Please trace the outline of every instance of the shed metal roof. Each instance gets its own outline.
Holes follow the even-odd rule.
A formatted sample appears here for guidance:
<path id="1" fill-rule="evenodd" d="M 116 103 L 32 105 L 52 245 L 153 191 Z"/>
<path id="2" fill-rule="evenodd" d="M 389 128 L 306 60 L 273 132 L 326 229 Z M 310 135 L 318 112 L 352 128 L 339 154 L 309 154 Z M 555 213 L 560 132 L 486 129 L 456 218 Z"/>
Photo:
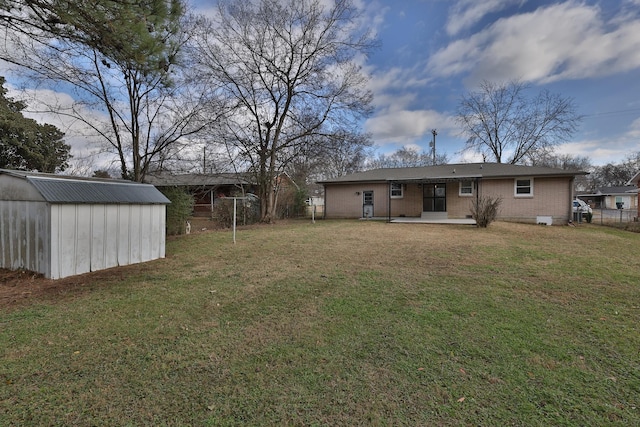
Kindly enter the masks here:
<path id="1" fill-rule="evenodd" d="M 7 170 L 0 170 L 1 173 L 24 179 L 33 185 L 47 202 L 54 203 L 101 204 L 167 204 L 171 202 L 153 185 L 120 180 L 75 177 L 31 172 Z"/>
<path id="2" fill-rule="evenodd" d="M 376 169 L 352 174 L 320 182 L 321 183 L 341 183 L 387 181 L 413 181 L 456 180 L 482 178 L 541 177 L 545 176 L 549 177 L 587 175 L 586 171 L 572 171 L 554 168 L 518 165 L 495 163 L 465 163 L 418 167 Z"/>

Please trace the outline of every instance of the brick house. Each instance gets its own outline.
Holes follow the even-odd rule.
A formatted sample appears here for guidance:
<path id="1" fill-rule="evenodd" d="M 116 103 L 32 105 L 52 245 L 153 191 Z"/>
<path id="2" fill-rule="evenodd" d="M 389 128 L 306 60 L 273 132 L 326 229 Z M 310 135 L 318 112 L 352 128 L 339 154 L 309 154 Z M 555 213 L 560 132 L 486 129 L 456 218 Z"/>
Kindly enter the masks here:
<path id="1" fill-rule="evenodd" d="M 320 182 L 324 187 L 325 202 L 324 211 L 325 218 L 386 218 L 390 221 L 394 218 L 420 218 L 426 220 L 446 220 L 471 218 L 471 204 L 481 196 L 500 197 L 502 201 L 498 219 L 507 221 L 554 224 L 568 223 L 572 218 L 572 207 L 574 180 L 576 176 L 588 174 L 581 171 L 571 171 L 553 168 L 494 163 L 469 163 L 407 168 L 385 168 L 356 173 Z"/>

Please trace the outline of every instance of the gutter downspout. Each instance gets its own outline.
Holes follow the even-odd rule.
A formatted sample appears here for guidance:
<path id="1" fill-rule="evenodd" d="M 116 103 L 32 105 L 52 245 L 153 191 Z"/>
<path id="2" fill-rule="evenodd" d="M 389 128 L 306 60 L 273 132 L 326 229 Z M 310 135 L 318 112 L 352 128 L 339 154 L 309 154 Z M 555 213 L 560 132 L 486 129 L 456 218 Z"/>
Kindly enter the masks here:
<path id="1" fill-rule="evenodd" d="M 574 189 L 575 176 L 574 176 L 570 179 L 569 184 L 570 187 L 569 190 L 570 195 L 568 213 L 569 223 L 570 225 L 573 221 L 573 207 L 574 193 L 573 189 Z M 582 218 L 578 218 L 579 220 Z"/>
<path id="2" fill-rule="evenodd" d="M 391 190 L 392 184 L 390 180 L 388 183 L 388 221 L 386 222 L 390 223 L 391 221 Z"/>

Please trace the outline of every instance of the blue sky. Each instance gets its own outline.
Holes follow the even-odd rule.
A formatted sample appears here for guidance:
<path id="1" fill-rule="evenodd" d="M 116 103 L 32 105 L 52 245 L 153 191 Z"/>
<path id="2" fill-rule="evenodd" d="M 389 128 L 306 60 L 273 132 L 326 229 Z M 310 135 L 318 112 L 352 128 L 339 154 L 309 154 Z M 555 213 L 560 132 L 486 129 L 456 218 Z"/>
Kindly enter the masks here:
<path id="1" fill-rule="evenodd" d="M 483 79 L 497 82 L 520 79 L 530 84 L 532 95 L 544 89 L 573 99 L 584 119 L 573 139 L 557 148 L 558 153 L 589 157 L 594 165 L 622 162 L 628 155 L 640 151 L 640 0 L 591 0 L 573 1 L 519 0 L 352 0 L 364 10 L 365 24 L 378 34 L 382 46 L 361 63 L 370 77 L 370 88 L 374 94 L 374 114 L 363 123 L 364 130 L 372 135 L 377 152 L 390 153 L 404 146 L 414 147 L 428 152 L 433 129 L 437 129 L 436 146 L 438 153 L 447 153 L 450 163 L 479 160 L 470 153 L 462 154 L 464 141 L 455 122 L 455 111 L 462 95 L 475 88 Z M 57 125 L 66 133 L 77 163 L 85 162 L 84 157 L 95 150 L 95 145 L 87 145 L 87 138 L 73 132 L 77 122 L 65 123 L 56 115 L 34 114 L 34 118 Z M 32 90 L 35 99 L 53 99 L 61 105 L 70 105 L 73 101 L 70 95 L 40 88 Z M 13 74 L 3 64 L 0 69 L 10 85 L 19 80 L 20 72 Z M 197 3 L 197 11 L 206 11 L 214 0 L 191 0 Z M 87 159 L 86 169 L 96 168 L 95 160 Z M 10 91 L 10 95 L 20 97 L 19 93 Z"/>
<path id="2" fill-rule="evenodd" d="M 594 165 L 620 162 L 629 154 L 640 151 L 640 0 L 572 1 L 512 0 L 362 0 L 368 16 L 383 46 L 367 59 L 364 67 L 371 75 L 371 88 L 374 93 L 375 114 L 364 123 L 380 152 L 392 152 L 403 146 L 412 146 L 428 152 L 432 129 L 437 129 L 436 148 L 439 153 L 446 152 L 451 162 L 474 160 L 473 155 L 460 153 L 465 143 L 453 119 L 461 96 L 476 87 L 481 80 L 502 81 L 519 79 L 531 84 L 532 95 L 544 89 L 573 99 L 583 120 L 572 141 L 558 147 L 557 152 L 589 157 Z"/>

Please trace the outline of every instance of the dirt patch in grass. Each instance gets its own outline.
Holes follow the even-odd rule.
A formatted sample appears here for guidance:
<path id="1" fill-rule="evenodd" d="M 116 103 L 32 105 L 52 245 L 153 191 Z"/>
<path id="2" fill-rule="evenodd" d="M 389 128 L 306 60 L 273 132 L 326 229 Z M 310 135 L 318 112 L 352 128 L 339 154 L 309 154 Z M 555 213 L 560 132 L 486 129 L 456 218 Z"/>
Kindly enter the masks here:
<path id="1" fill-rule="evenodd" d="M 134 266 L 119 267 L 55 280 L 45 278 L 40 274 L 23 270 L 14 271 L 0 268 L 0 309 L 12 307 L 17 308 L 41 300 L 64 300 L 84 295 L 99 286 L 106 286 L 111 283 L 123 280 L 126 275 L 142 271 L 151 267 L 142 264 Z"/>
<path id="2" fill-rule="evenodd" d="M 54 301 L 58 299 L 67 299 L 83 295 L 98 287 L 105 287 L 111 284 L 120 282 L 129 276 L 143 274 L 148 271 L 152 271 L 156 269 L 151 262 L 133 265 L 117 267 L 55 280 L 45 278 L 42 274 L 24 270 L 16 270 L 0 269 L 0 308 L 21 307 L 39 300 Z M 194 217 L 190 219 L 192 235 L 215 232 L 225 232 L 229 231 L 219 227 L 215 221 L 201 217 Z M 265 227 L 284 226 L 290 223 L 286 221 L 281 221 L 276 224 L 268 225 L 259 224 L 250 226 L 239 226 L 237 230 L 242 231 L 257 227 Z M 166 242 L 196 238 L 183 235 L 181 236 L 169 236 Z M 172 254 L 167 254 L 167 258 L 171 258 Z"/>

